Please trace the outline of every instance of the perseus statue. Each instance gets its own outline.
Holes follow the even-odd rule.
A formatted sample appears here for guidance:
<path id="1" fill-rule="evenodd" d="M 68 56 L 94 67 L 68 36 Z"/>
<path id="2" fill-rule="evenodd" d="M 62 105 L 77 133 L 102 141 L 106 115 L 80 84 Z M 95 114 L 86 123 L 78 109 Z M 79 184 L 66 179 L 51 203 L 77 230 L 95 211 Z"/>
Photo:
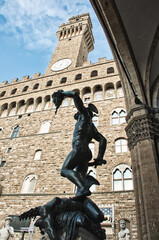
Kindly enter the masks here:
<path id="1" fill-rule="evenodd" d="M 106 164 L 106 162 L 103 158 L 106 148 L 107 141 L 103 135 L 99 133 L 92 121 L 94 114 L 98 114 L 97 108 L 92 103 L 88 104 L 88 107 L 85 107 L 81 99 L 78 94 L 74 91 L 70 91 L 64 92 L 63 90 L 59 90 L 53 93 L 52 97 L 56 108 L 55 115 L 62 102 L 66 97 L 71 98 L 74 100 L 75 107 L 77 108 L 77 112 L 74 116 L 75 120 L 77 120 L 74 131 L 73 136 L 72 147 L 72 151 L 68 155 L 65 160 L 61 170 L 61 176 L 68 178 L 69 180 L 77 186 L 77 192 L 75 198 L 79 198 L 84 197 L 91 195 L 91 191 L 89 189 L 92 184 L 98 184 L 100 183 L 91 176 L 87 174 L 88 166 L 93 166 L 97 167 L 99 165 Z M 95 139 L 98 143 L 99 141 L 99 146 L 97 158 L 90 162 L 92 158 L 92 153 L 89 147 L 89 143 L 93 140 L 91 139 Z"/>

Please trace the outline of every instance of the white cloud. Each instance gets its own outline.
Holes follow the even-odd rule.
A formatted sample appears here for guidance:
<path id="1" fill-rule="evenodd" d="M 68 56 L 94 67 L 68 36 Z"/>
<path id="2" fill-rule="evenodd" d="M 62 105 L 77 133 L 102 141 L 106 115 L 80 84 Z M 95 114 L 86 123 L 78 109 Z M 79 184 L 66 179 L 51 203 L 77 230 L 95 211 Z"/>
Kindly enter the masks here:
<path id="1" fill-rule="evenodd" d="M 51 48 L 56 40 L 55 32 L 57 31 L 60 24 L 68 21 L 69 17 L 80 14 L 85 12 L 92 11 L 90 6 L 89 1 L 79 0 L 81 1 L 73 0 L 75 1 L 65 0 L 13 0 L 15 1 L 8 0 L 1 6 L 0 13 L 6 20 L 3 25 L 1 23 L 0 30 L 1 34 L 5 34 L 12 37 L 17 41 L 22 41 L 26 48 L 31 49 L 47 48 Z"/>

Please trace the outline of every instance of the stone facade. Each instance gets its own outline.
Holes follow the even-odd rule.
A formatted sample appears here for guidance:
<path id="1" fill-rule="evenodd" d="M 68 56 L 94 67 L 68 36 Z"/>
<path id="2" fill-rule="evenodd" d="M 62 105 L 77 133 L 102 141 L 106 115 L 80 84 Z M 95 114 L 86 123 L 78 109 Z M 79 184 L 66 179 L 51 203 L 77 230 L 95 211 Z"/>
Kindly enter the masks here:
<path id="1" fill-rule="evenodd" d="M 75 123 L 73 116 L 76 112 L 76 108 L 71 100 L 65 100 L 55 116 L 55 108 L 51 100 L 52 93 L 60 89 L 65 91 L 74 90 L 78 92 L 86 105 L 90 101 L 95 104 L 99 111 L 98 119 L 96 123 L 99 131 L 106 137 L 108 142 L 105 157 L 107 164 L 92 170 L 101 184 L 93 190 L 91 197 L 95 202 L 103 211 L 107 211 L 106 220 L 103 224 L 107 232 L 107 239 L 118 239 L 119 223 L 119 219 L 126 219 L 128 223 L 131 234 L 131 239 L 137 240 L 135 201 L 134 196 L 134 191 L 128 188 L 120 190 L 114 189 L 113 178 L 115 171 L 120 170 L 120 166 L 126 166 L 122 173 L 122 183 L 126 184 L 126 180 L 131 180 L 127 178 L 123 179 L 124 173 L 127 169 L 131 169 L 131 162 L 130 153 L 126 146 L 116 145 L 116 140 L 126 141 L 126 137 L 125 128 L 127 124 L 120 114 L 125 108 L 124 96 L 122 90 L 121 81 L 114 60 L 99 59 L 97 63 L 88 62 L 85 60 L 89 51 L 93 49 L 93 37 L 91 31 L 91 22 L 88 14 L 84 14 L 70 19 L 67 25 L 68 30 L 72 25 L 72 21 L 75 21 L 77 26 L 81 26 L 84 20 L 84 28 L 74 36 L 72 41 L 68 35 L 60 40 L 44 76 L 35 73 L 32 78 L 25 76 L 21 80 L 13 79 L 10 83 L 4 82 L 0 85 L 1 106 L 0 111 L 1 119 L 0 130 L 0 144 L 1 148 L 0 157 L 0 183 L 2 191 L 0 198 L 0 218 L 1 222 L 7 215 L 17 215 L 33 207 L 42 205 L 56 196 L 63 198 L 74 196 L 75 192 L 75 188 L 71 182 L 61 177 L 59 171 L 67 155 L 71 150 L 72 135 Z M 53 72 L 50 69 L 53 63 L 63 58 L 70 58 L 69 51 L 76 52 L 71 54 L 72 62 L 70 66 L 59 71 Z M 91 39 L 91 48 L 85 48 L 85 36 L 86 28 L 89 33 L 88 39 Z M 25 181 L 35 181 L 31 188 L 23 184 Z M 80 56 L 85 49 L 86 53 L 80 63 L 72 66 L 72 64 L 79 62 Z M 94 154 L 96 158 L 98 148 L 98 142 L 94 142 Z M 68 45 L 65 55 L 61 54 L 66 45 Z M 80 48 L 77 47 L 76 42 L 80 43 Z M 33 239 L 39 239 L 35 234 Z M 57 34 L 58 35 L 61 30 L 61 25 Z M 112 115 L 115 111 L 118 115 Z M 28 176 L 34 177 L 29 180 Z M 44 123 L 45 128 L 41 128 Z M 37 151 L 40 155 L 36 155 Z"/>

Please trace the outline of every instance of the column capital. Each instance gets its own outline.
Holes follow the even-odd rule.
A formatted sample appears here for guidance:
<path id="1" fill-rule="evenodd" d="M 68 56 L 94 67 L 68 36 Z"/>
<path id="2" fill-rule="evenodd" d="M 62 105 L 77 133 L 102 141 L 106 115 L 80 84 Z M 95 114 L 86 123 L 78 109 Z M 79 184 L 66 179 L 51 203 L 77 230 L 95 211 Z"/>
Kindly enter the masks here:
<path id="1" fill-rule="evenodd" d="M 128 146 L 130 150 L 134 148 L 135 145 L 137 145 L 137 143 L 146 139 L 152 139 L 159 138 L 159 119 L 155 118 L 152 114 L 143 114 L 133 117 L 132 117 L 127 126 L 125 129 L 128 137 Z"/>

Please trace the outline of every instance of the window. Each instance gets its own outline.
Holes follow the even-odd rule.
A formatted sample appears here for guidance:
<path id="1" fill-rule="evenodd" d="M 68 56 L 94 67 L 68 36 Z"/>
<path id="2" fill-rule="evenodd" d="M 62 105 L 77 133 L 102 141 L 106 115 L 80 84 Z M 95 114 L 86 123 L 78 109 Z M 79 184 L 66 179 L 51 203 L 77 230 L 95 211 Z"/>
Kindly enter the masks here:
<path id="1" fill-rule="evenodd" d="M 22 92 L 26 92 L 28 90 L 29 86 L 25 86 L 22 91 Z"/>
<path id="2" fill-rule="evenodd" d="M 53 81 L 51 80 L 47 82 L 46 87 L 47 87 L 51 86 Z"/>
<path id="3" fill-rule="evenodd" d="M 102 100 L 103 96 L 103 92 L 102 87 L 101 85 L 97 85 L 94 90 L 94 100 Z"/>
<path id="4" fill-rule="evenodd" d="M 35 188 L 37 178 L 36 175 L 32 174 L 31 174 L 27 176 L 24 181 L 23 184 L 21 191 L 21 193 L 33 193 Z"/>
<path id="5" fill-rule="evenodd" d="M 36 103 L 36 107 L 35 111 L 41 111 L 42 107 L 42 98 L 40 96 L 38 99 L 37 97 Z"/>
<path id="6" fill-rule="evenodd" d="M 0 161 L 0 167 L 4 167 L 6 163 L 6 161 L 3 161 L 1 158 Z"/>
<path id="7" fill-rule="evenodd" d="M 98 76 L 98 72 L 99 71 L 95 70 L 91 72 L 91 77 L 93 77 Z"/>
<path id="8" fill-rule="evenodd" d="M 132 172 L 132 171 L 128 165 L 124 164 L 119 164 L 121 165 L 116 166 L 114 170 L 113 171 L 113 190 L 116 191 L 124 191 L 131 190 L 133 189 Z"/>
<path id="9" fill-rule="evenodd" d="M 34 108 L 34 100 L 33 99 L 29 99 L 27 102 L 27 106 L 26 113 L 30 113 L 33 112 Z"/>
<path id="10" fill-rule="evenodd" d="M 37 150 L 35 153 L 34 160 L 40 160 L 42 152 L 42 150 Z"/>
<path id="11" fill-rule="evenodd" d="M 63 77 L 60 81 L 61 84 L 66 83 L 67 79 L 67 77 Z"/>
<path id="12" fill-rule="evenodd" d="M 122 153 L 127 152 L 127 140 L 123 138 L 122 138 L 115 140 L 115 152 L 118 153 Z"/>
<path id="13" fill-rule="evenodd" d="M 9 153 L 13 150 L 12 149 L 11 147 L 7 149 L 7 153 Z"/>
<path id="14" fill-rule="evenodd" d="M 17 88 L 16 88 L 11 91 L 11 95 L 15 94 L 17 90 Z"/>
<path id="15" fill-rule="evenodd" d="M 125 119 L 126 115 L 126 112 L 123 110 L 122 109 L 119 113 L 119 120 L 120 124 L 127 122 L 126 121 L 126 117 Z"/>
<path id="16" fill-rule="evenodd" d="M 85 87 L 87 88 L 84 88 L 83 93 L 83 99 L 84 103 L 89 103 L 91 100 L 91 89 L 89 87 Z"/>
<path id="17" fill-rule="evenodd" d="M 0 97 L 3 97 L 5 95 L 6 91 L 3 91 L 0 95 Z"/>
<path id="18" fill-rule="evenodd" d="M 50 96 L 46 96 L 44 100 L 45 105 L 44 106 L 44 110 L 50 109 L 51 107 L 51 105 Z"/>
<path id="19" fill-rule="evenodd" d="M 96 115 L 94 115 L 92 119 L 92 121 L 96 128 L 98 125 L 98 116 Z"/>
<path id="20" fill-rule="evenodd" d="M 33 86 L 33 90 L 38 89 L 39 85 L 39 83 L 37 83 Z"/>
<path id="21" fill-rule="evenodd" d="M 7 117 L 8 111 L 7 106 L 5 106 L 2 111 L 1 116 L 2 117 Z M 5 107 L 6 107 L 6 108 L 5 109 Z"/>
<path id="22" fill-rule="evenodd" d="M 0 127 L 0 134 L 2 134 L 3 129 L 4 128 Z"/>
<path id="23" fill-rule="evenodd" d="M 18 131 L 19 133 L 20 128 L 21 127 L 17 126 L 13 129 L 12 133 L 11 138 L 14 138 L 18 136 Z"/>
<path id="24" fill-rule="evenodd" d="M 9 116 L 14 116 L 16 113 L 16 103 L 14 102 L 10 104 L 10 109 Z"/>
<path id="25" fill-rule="evenodd" d="M 107 74 L 115 73 L 114 72 L 114 68 L 113 67 L 109 67 L 107 70 Z"/>
<path id="26" fill-rule="evenodd" d="M 82 79 L 82 74 L 78 74 L 75 76 L 75 80 L 79 80 Z"/>
<path id="27" fill-rule="evenodd" d="M 126 122 L 126 117 L 125 119 L 126 115 L 126 111 L 123 109 L 118 108 L 114 110 L 111 115 L 111 124 L 114 125 L 121 124 Z"/>
<path id="28" fill-rule="evenodd" d="M 50 122 L 48 121 L 44 122 L 43 122 L 40 129 L 40 133 L 48 133 L 50 128 Z"/>
<path id="29" fill-rule="evenodd" d="M 18 105 L 18 109 L 17 114 L 20 115 L 25 113 L 25 105 L 26 107 L 24 100 L 23 100 L 19 102 Z"/>
<path id="30" fill-rule="evenodd" d="M 111 84 L 107 84 L 106 88 L 105 97 L 108 98 L 114 98 L 115 96 L 115 94 L 114 85 L 110 83 Z"/>
<path id="31" fill-rule="evenodd" d="M 124 97 L 124 94 L 123 89 L 121 85 L 121 82 L 118 82 L 116 86 L 117 86 L 117 96 L 118 98 L 123 97 Z"/>

